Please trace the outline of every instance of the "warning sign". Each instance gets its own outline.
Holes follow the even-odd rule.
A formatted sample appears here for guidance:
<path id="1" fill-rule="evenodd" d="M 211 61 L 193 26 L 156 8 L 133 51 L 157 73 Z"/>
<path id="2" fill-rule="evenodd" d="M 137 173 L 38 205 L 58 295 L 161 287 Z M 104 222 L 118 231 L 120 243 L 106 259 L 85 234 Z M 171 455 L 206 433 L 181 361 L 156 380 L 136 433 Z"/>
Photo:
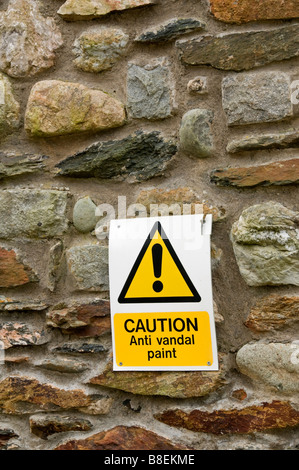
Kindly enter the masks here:
<path id="1" fill-rule="evenodd" d="M 130 273 L 119 298 L 119 303 L 144 303 L 167 302 L 199 302 L 201 299 L 166 235 L 162 227 L 161 222 L 156 222 L 153 227 L 142 248 Z"/>
<path id="2" fill-rule="evenodd" d="M 113 346 L 113 370 L 218 370 L 218 360 L 214 318 L 211 278 L 210 241 L 212 219 L 209 215 L 204 222 L 202 214 L 190 216 L 180 216 L 119 220 L 111 222 L 109 242 L 109 268 L 111 315 Z"/>

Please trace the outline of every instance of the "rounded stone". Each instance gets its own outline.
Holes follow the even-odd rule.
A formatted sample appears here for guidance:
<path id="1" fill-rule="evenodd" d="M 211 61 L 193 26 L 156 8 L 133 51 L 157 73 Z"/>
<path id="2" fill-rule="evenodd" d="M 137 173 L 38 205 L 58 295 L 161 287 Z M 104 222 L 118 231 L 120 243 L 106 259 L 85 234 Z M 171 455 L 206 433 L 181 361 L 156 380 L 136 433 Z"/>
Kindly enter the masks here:
<path id="1" fill-rule="evenodd" d="M 79 199 L 76 203 L 73 210 L 73 224 L 77 230 L 83 233 L 87 233 L 91 231 L 95 228 L 97 221 L 95 214 L 96 206 L 89 196 Z"/>
<path id="2" fill-rule="evenodd" d="M 214 150 L 213 136 L 211 126 L 214 114 L 211 110 L 203 109 L 194 109 L 189 111 L 183 116 L 180 129 L 180 147 L 183 152 L 187 153 L 199 158 L 205 158 L 211 156 Z"/>

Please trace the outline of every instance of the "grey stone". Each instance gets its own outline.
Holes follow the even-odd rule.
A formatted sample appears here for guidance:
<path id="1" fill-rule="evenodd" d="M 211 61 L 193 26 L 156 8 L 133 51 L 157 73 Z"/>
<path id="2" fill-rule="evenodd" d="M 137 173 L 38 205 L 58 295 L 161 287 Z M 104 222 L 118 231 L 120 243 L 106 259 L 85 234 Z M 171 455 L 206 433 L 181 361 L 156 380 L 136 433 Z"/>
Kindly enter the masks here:
<path id="1" fill-rule="evenodd" d="M 62 241 L 60 240 L 50 248 L 49 254 L 48 275 L 48 287 L 51 292 L 55 290 L 57 283 L 61 276 L 61 266 L 63 254 L 64 247 Z"/>
<path id="2" fill-rule="evenodd" d="M 24 155 L 11 155 L 2 153 L 0 156 L 0 180 L 6 178 L 18 176 L 26 174 L 35 173 L 42 171 L 45 167 L 45 161 L 48 157 L 44 156 Z"/>
<path id="3" fill-rule="evenodd" d="M 214 149 L 213 136 L 211 124 L 213 120 L 214 114 L 211 110 L 203 109 L 194 109 L 189 111 L 183 116 L 180 129 L 180 146 L 181 150 L 196 157 L 202 158 L 212 156 Z"/>
<path id="4" fill-rule="evenodd" d="M 71 343 L 66 343 L 60 346 L 54 347 L 53 351 L 61 353 L 76 354 L 95 354 L 99 353 L 104 352 L 107 350 L 103 345 L 99 343 L 89 342 L 82 343 L 78 342 L 75 342 Z"/>
<path id="5" fill-rule="evenodd" d="M 131 63 L 128 67 L 127 90 L 127 109 L 130 116 L 136 119 L 142 119 L 155 120 L 168 118 L 172 115 L 173 107 L 173 95 L 169 68 L 167 64 L 158 63 L 142 66 Z"/>
<path id="6" fill-rule="evenodd" d="M 52 357 L 36 364 L 36 366 L 43 369 L 57 371 L 63 373 L 79 373 L 85 371 L 89 369 L 88 365 L 81 361 L 81 362 L 76 359 L 72 359 L 63 357 Z"/>
<path id="7" fill-rule="evenodd" d="M 7 239 L 20 237 L 39 238 L 55 237 L 63 234 L 67 229 L 68 225 L 66 215 L 67 199 L 68 195 L 66 191 L 48 190 L 26 189 L 4 190 L 0 192 L 0 238 Z"/>
<path id="8" fill-rule="evenodd" d="M 116 62 L 126 53 L 129 37 L 121 30 L 113 28 L 100 28 L 83 32 L 74 42 L 73 52 L 76 57 L 74 64 L 79 68 L 87 72 L 100 72 L 104 70 L 111 69 Z"/>
<path id="9" fill-rule="evenodd" d="M 88 245 L 84 246 L 78 246 L 68 249 L 66 253 L 69 272 L 77 290 L 104 291 L 108 291 L 109 287 L 108 262 L 108 249 L 106 246 L 94 245 Z"/>
<path id="10" fill-rule="evenodd" d="M 242 137 L 243 138 L 232 140 L 227 146 L 227 152 L 232 153 L 236 153 L 244 151 L 248 151 L 268 149 L 277 148 L 275 149 L 294 148 L 299 148 L 299 134 L 297 130 L 293 130 L 283 133 L 276 133 L 260 134 Z"/>
<path id="11" fill-rule="evenodd" d="M 286 73 L 272 72 L 246 73 L 224 77 L 222 82 L 223 102 L 223 107 L 227 117 L 228 126 L 249 124 L 254 123 L 279 121 L 291 117 L 293 113 L 293 107 L 291 102 L 290 85 L 290 78 Z"/>
<path id="12" fill-rule="evenodd" d="M 255 381 L 265 384 L 278 391 L 286 394 L 293 393 L 298 394 L 299 390 L 299 364 L 298 357 L 299 345 L 294 343 L 271 343 L 267 344 L 261 343 L 254 343 L 252 344 L 247 344 L 238 351 L 236 358 L 237 364 L 240 372 L 248 376 Z"/>
<path id="13" fill-rule="evenodd" d="M 159 26 L 156 30 L 152 31 L 148 31 L 142 34 L 134 40 L 140 42 L 148 42 L 153 43 L 160 42 L 169 41 L 178 37 L 184 34 L 199 30 L 204 29 L 206 25 L 201 21 L 194 18 L 175 18 L 164 24 Z"/>
<path id="14" fill-rule="evenodd" d="M 20 119 L 20 106 L 14 97 L 12 86 L 8 78 L 4 75 L 0 73 L 0 136 L 10 134 L 19 127 Z"/>
<path id="15" fill-rule="evenodd" d="M 86 233 L 92 231 L 95 227 L 98 219 L 95 215 L 97 205 L 93 202 L 89 196 L 79 199 L 76 203 L 73 210 L 73 223 L 75 227 L 79 232 Z"/>
<path id="16" fill-rule="evenodd" d="M 234 223 L 231 232 L 231 238 L 235 255 L 241 274 L 248 285 L 252 286 L 279 285 L 299 285 L 299 236 L 297 228 L 299 213 L 290 210 L 275 201 L 262 204 L 254 205 L 244 210 L 238 221 Z"/>
<path id="17" fill-rule="evenodd" d="M 264 31 L 254 31 L 226 34 L 222 34 L 215 36 L 210 35 L 183 41 L 178 41 L 176 45 L 180 51 L 183 62 L 192 65 L 210 65 L 218 69 L 225 70 L 242 71 L 265 65 L 276 61 L 280 61 L 299 56 L 299 32 L 298 25 L 288 25 L 280 28 Z"/>
<path id="18" fill-rule="evenodd" d="M 121 140 L 115 140 L 95 143 L 86 149 L 74 155 L 69 157 L 55 166 L 58 168 L 58 175 L 84 178 L 89 177 L 94 177 L 104 179 L 124 179 L 129 178 L 133 181 L 140 181 L 147 180 L 153 177 L 162 175 L 168 163 L 177 151 L 177 147 L 173 142 L 166 140 L 157 132 L 144 133 L 140 131 Z"/>

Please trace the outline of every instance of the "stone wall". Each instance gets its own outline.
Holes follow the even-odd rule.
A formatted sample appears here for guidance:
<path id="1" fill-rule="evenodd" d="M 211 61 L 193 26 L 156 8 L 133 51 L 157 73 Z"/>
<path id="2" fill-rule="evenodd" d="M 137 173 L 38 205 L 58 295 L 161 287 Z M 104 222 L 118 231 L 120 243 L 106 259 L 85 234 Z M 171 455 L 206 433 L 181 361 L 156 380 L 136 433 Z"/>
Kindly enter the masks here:
<path id="1" fill-rule="evenodd" d="M 298 326 L 299 315 L 298 198 L 299 163 L 298 156 L 299 4 L 294 0 L 124 0 L 120 1 L 104 0 L 5 0 L 1 2 L 0 25 L 0 146 L 0 339 L 5 347 L 0 382 L 0 444 L 3 449 L 216 449 L 298 449 L 299 401 L 299 361 Z M 113 372 L 111 368 L 111 345 L 107 237 L 97 238 L 95 228 L 104 229 L 104 220 L 94 214 L 99 204 L 111 204 L 122 217 L 124 199 L 127 206 L 140 203 L 149 212 L 152 204 L 178 204 L 192 209 L 195 203 L 203 204 L 204 212 L 213 214 L 213 286 L 220 365 L 220 372 Z"/>

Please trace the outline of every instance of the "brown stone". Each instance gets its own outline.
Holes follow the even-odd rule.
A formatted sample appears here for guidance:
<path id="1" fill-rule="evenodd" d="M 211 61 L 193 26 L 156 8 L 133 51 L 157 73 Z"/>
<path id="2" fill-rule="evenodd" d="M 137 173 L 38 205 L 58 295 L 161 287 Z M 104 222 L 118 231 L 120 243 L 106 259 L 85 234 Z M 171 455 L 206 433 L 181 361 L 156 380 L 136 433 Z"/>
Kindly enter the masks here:
<path id="1" fill-rule="evenodd" d="M 237 389 L 232 392 L 232 397 L 240 401 L 242 401 L 246 399 L 247 398 L 247 394 L 245 390 L 243 389 Z"/>
<path id="2" fill-rule="evenodd" d="M 18 260 L 15 250 L 9 250 L 0 247 L 0 287 L 8 288 L 11 287 L 15 287 L 27 284 L 31 282 L 35 282 L 38 280 L 37 277 L 30 267 L 26 266 L 22 262 Z"/>
<path id="3" fill-rule="evenodd" d="M 135 426 L 128 427 L 124 426 L 118 426 L 107 431 L 106 430 L 82 440 L 73 440 L 60 445 L 53 450 L 117 450 L 115 451 L 128 450 L 134 451 L 137 450 L 148 450 L 152 451 L 163 450 L 192 450 L 190 448 L 176 444 L 148 430 Z"/>
<path id="4" fill-rule="evenodd" d="M 199 209 L 203 211 L 203 215 L 212 214 L 214 223 L 225 218 L 225 209 L 222 207 L 218 208 L 201 199 L 193 190 L 187 187 L 181 187 L 169 190 L 159 189 L 142 190 L 139 194 L 136 202 L 145 206 L 149 216 L 152 210 L 156 211 L 156 208 L 151 206 L 157 205 L 161 207 L 157 208 L 163 212 L 163 205 L 165 205 L 164 210 L 169 209 L 169 213 L 173 210 L 175 214 L 179 215 L 183 214 L 184 205 L 188 206 L 191 214 L 200 213 Z"/>
<path id="5" fill-rule="evenodd" d="M 45 440 L 51 435 L 62 432 L 79 431 L 89 431 L 93 426 L 88 420 L 80 418 L 75 418 L 67 416 L 51 415 L 32 416 L 29 421 L 31 433 Z"/>
<path id="6" fill-rule="evenodd" d="M 25 414 L 36 410 L 49 411 L 60 409 L 79 409 L 83 412 L 87 411 L 101 400 L 99 396 L 95 397 L 87 395 L 81 390 L 65 390 L 46 383 L 40 383 L 37 379 L 26 377 L 15 376 L 6 378 L 0 382 L 0 408 L 4 414 Z M 103 402 L 108 399 L 102 398 Z"/>
<path id="7" fill-rule="evenodd" d="M 211 175 L 211 181 L 219 186 L 249 187 L 277 185 L 298 184 L 299 180 L 299 158 L 295 158 L 290 160 L 276 162 L 258 166 L 239 168 L 215 169 Z"/>
<path id="8" fill-rule="evenodd" d="M 199 397 L 207 395 L 215 391 L 225 384 L 224 376 L 225 372 L 223 361 L 220 361 L 220 370 L 208 372 L 203 371 L 197 372 L 128 372 L 124 371 L 120 372 L 116 372 L 112 370 L 112 363 L 109 363 L 103 373 L 91 379 L 89 383 L 117 389 L 136 394 L 165 396 L 177 398 Z"/>
<path id="9" fill-rule="evenodd" d="M 0 450 L 6 449 L 5 448 L 5 447 L 8 441 L 13 438 L 18 436 L 13 429 L 1 428 L 0 431 Z"/>
<path id="10" fill-rule="evenodd" d="M 65 304 L 55 305 L 47 314 L 47 325 L 56 328 L 60 328 L 63 333 L 68 334 L 74 334 L 80 337 L 91 337 L 100 336 L 111 330 L 110 309 L 110 302 L 105 300 L 98 299 L 91 302 L 83 304 L 79 303 Z"/>
<path id="11" fill-rule="evenodd" d="M 263 298 L 257 302 L 255 306 L 251 310 L 249 315 L 245 323 L 246 326 L 253 331 L 260 332 L 278 330 L 286 326 L 291 325 L 299 320 L 299 296 L 286 296 L 272 295 Z"/>
<path id="12" fill-rule="evenodd" d="M 247 434 L 255 432 L 263 432 L 273 430 L 289 428 L 298 426 L 299 422 L 299 412 L 287 402 L 277 401 L 270 403 L 262 403 L 261 405 L 251 406 L 240 409 L 220 410 L 209 412 L 198 410 L 194 410 L 188 413 L 179 409 L 173 410 L 168 410 L 155 416 L 156 419 L 171 426 L 183 428 L 192 431 L 209 433 L 217 435 L 230 434 Z"/>
<path id="13" fill-rule="evenodd" d="M 36 300 L 21 301 L 1 296 L 0 297 L 0 311 L 9 311 L 11 312 L 20 311 L 24 312 L 28 311 L 42 311 L 46 309 L 47 309 L 48 305 L 42 301 Z"/>
<path id="14" fill-rule="evenodd" d="M 236 2 L 236 0 L 210 0 L 212 14 L 219 20 L 229 23 L 245 23 L 253 21 L 298 18 L 299 16 L 299 5 L 297 0 L 240 0 Z"/>

